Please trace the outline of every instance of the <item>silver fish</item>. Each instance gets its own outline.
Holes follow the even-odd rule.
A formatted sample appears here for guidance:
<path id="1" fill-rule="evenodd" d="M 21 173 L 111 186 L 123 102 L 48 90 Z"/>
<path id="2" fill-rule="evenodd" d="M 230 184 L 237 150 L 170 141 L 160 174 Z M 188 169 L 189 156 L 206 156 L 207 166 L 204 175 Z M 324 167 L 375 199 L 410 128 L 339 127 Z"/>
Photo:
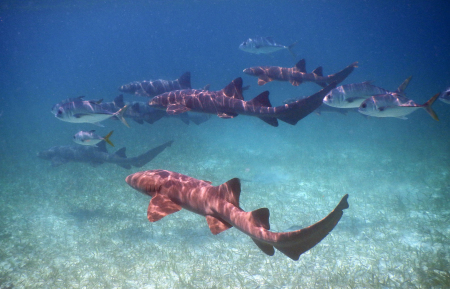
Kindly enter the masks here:
<path id="1" fill-rule="evenodd" d="M 406 116 L 420 108 L 424 108 L 429 113 L 432 118 L 438 121 L 438 117 L 431 107 L 431 106 L 439 96 L 439 93 L 430 98 L 427 102 L 421 105 L 414 102 L 401 93 L 407 86 L 411 78 L 410 76 L 399 88 L 399 92 L 392 92 L 385 94 L 371 96 L 371 97 L 363 101 L 358 109 L 360 113 L 370 116 L 379 117 L 394 117 L 403 119 L 407 119 Z"/>
<path id="2" fill-rule="evenodd" d="M 448 88 L 440 94 L 439 99 L 443 102 L 449 104 L 450 104 L 450 87 Z"/>
<path id="3" fill-rule="evenodd" d="M 367 82 L 348 84 L 339 86 L 329 92 L 324 98 L 323 103 L 329 106 L 337 108 L 358 108 L 364 100 L 374 95 L 387 94 L 389 93 L 389 91 L 371 84 L 368 80 Z"/>
<path id="4" fill-rule="evenodd" d="M 104 141 L 114 147 L 114 144 L 108 138 L 112 135 L 113 131 L 109 132 L 106 136 L 102 137 L 99 135 L 95 133 L 95 129 L 90 131 L 80 131 L 73 136 L 73 141 L 78 144 L 82 145 L 93 146 L 97 146 L 98 142 Z"/>
<path id="5" fill-rule="evenodd" d="M 288 46 L 283 45 L 275 43 L 272 37 L 257 37 L 255 38 L 250 38 L 240 44 L 239 49 L 240 49 L 246 52 L 257 54 L 267 54 L 275 52 L 283 49 L 287 49 L 295 59 L 296 55 L 291 49 L 298 43 L 296 42 Z"/>
<path id="6" fill-rule="evenodd" d="M 58 107 L 54 107 L 52 111 L 55 115 L 55 117 L 63 121 L 74 123 L 92 123 L 101 126 L 100 122 L 111 117 L 117 117 L 124 124 L 128 127 L 130 127 L 126 121 L 123 116 L 123 115 L 127 108 L 127 106 L 125 106 L 116 112 L 112 112 L 104 109 L 100 104 L 102 100 L 97 101 L 89 100 L 91 101 L 86 101 L 79 99 L 73 99 L 75 100 L 60 103 Z"/>

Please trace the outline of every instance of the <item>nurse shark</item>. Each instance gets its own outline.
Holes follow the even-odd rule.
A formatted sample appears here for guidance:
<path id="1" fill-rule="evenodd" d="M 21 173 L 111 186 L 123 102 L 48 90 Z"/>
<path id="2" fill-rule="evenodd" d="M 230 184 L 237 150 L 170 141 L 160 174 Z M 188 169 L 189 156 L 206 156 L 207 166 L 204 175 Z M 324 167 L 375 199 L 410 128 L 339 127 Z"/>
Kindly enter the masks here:
<path id="1" fill-rule="evenodd" d="M 38 153 L 38 157 L 47 160 L 51 160 L 53 167 L 59 166 L 66 163 L 73 162 L 77 162 L 88 163 L 94 166 L 100 165 L 104 163 L 112 163 L 120 166 L 126 169 L 130 169 L 132 166 L 137 167 L 141 167 L 149 162 L 168 147 L 170 147 L 173 141 L 169 141 L 146 152 L 138 156 L 130 158 L 127 158 L 125 151 L 127 151 L 125 147 L 120 149 L 113 154 L 108 153 L 105 142 L 103 141 L 96 146 L 83 146 L 79 145 L 63 146 L 55 146 L 47 150 L 42 151 Z"/>
<path id="2" fill-rule="evenodd" d="M 304 82 L 313 82 L 323 87 L 325 87 L 332 82 L 336 82 L 337 85 L 344 80 L 357 66 L 358 62 L 354 62 L 339 72 L 327 76 L 323 76 L 322 67 L 318 67 L 310 73 L 306 73 L 306 68 L 305 59 L 301 59 L 293 68 L 289 68 L 274 66 L 261 66 L 248 68 L 243 70 L 244 73 L 258 77 L 258 84 L 263 85 L 274 80 L 283 81 L 289 81 L 294 86 L 298 86 Z"/>
<path id="3" fill-rule="evenodd" d="M 287 104 L 275 107 L 272 107 L 268 97 L 270 92 L 266 91 L 249 101 L 245 101 L 242 94 L 242 78 L 238 77 L 221 90 L 217 91 L 209 91 L 192 89 L 180 90 L 165 93 L 157 96 L 150 100 L 149 105 L 155 108 L 166 110 L 169 115 L 177 115 L 189 111 L 211 114 L 215 114 L 221 118 L 233 118 L 241 114 L 243 115 L 254 116 L 273 126 L 278 127 L 278 119 L 294 126 L 300 120 L 322 105 L 323 98 L 332 89 L 336 87 L 336 82 L 333 82 L 318 92 L 306 98 Z"/>
<path id="4" fill-rule="evenodd" d="M 147 212 L 147 217 L 150 222 L 155 222 L 170 214 L 177 212 L 183 208 L 205 217 L 211 232 L 215 235 L 233 227 L 251 237 L 255 244 L 266 254 L 272 256 L 275 252 L 275 248 L 293 260 L 298 260 L 301 254 L 312 248 L 330 233 L 340 220 L 343 214 L 343 210 L 349 207 L 347 200 L 348 194 L 344 196 L 334 210 L 321 220 L 308 227 L 288 232 L 276 232 L 270 231 L 269 212 L 268 208 L 262 208 L 249 212 L 242 210 L 239 203 L 241 188 L 239 178 L 234 178 L 219 186 L 214 186 L 209 182 L 197 179 L 178 173 L 165 170 L 149 170 L 129 175 L 125 181 L 133 188 L 151 197 Z"/>

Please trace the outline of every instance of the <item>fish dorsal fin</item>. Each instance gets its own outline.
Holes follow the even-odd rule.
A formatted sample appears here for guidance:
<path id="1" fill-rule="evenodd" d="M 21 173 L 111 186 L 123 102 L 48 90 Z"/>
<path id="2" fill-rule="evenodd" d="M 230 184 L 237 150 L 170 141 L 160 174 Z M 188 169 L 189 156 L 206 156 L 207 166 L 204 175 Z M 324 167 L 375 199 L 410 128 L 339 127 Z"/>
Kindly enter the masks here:
<path id="1" fill-rule="evenodd" d="M 122 108 L 124 106 L 125 106 L 123 99 L 123 94 L 122 94 L 118 96 L 114 99 L 113 103 L 114 101 L 114 103 L 117 107 Z"/>
<path id="2" fill-rule="evenodd" d="M 190 72 L 185 72 L 179 77 L 178 82 L 181 88 L 184 89 L 191 89 L 191 76 Z"/>
<path id="3" fill-rule="evenodd" d="M 126 153 L 126 148 L 124 147 L 115 152 L 115 155 L 119 157 L 126 158 L 127 158 Z"/>
<path id="4" fill-rule="evenodd" d="M 306 66 L 305 59 L 301 59 L 295 66 L 295 68 L 301 72 L 307 73 L 306 72 Z"/>
<path id="5" fill-rule="evenodd" d="M 147 217 L 150 222 L 155 222 L 168 215 L 176 212 L 181 210 L 183 208 L 182 207 L 175 203 L 166 196 L 159 194 L 155 194 L 157 195 L 153 196 L 149 204 L 147 213 Z"/>
<path id="6" fill-rule="evenodd" d="M 81 100 L 86 96 L 79 96 L 75 99 Z"/>
<path id="7" fill-rule="evenodd" d="M 92 133 L 96 131 L 95 130 L 91 130 L 88 132 Z"/>
<path id="8" fill-rule="evenodd" d="M 242 86 L 243 82 L 241 77 L 239 77 L 235 79 L 224 88 L 221 90 L 224 95 L 228 97 L 231 97 L 237 99 L 244 100 L 242 93 Z"/>
<path id="9" fill-rule="evenodd" d="M 220 195 L 220 197 L 237 207 L 239 207 L 239 200 L 240 196 L 241 188 L 240 180 L 237 178 L 233 178 L 218 187 L 218 192 Z"/>
<path id="10" fill-rule="evenodd" d="M 313 73 L 319 76 L 323 76 L 323 70 L 321 66 L 317 67 L 317 68 L 313 70 Z"/>
<path id="11" fill-rule="evenodd" d="M 250 216 L 250 220 L 254 225 L 258 227 L 262 227 L 267 230 L 270 230 L 269 218 L 270 214 L 268 208 L 262 208 L 249 212 Z"/>
<path id="12" fill-rule="evenodd" d="M 410 81 L 412 78 L 412 76 L 409 77 L 400 85 L 396 91 L 398 93 L 399 93 L 403 94 Z"/>
<path id="13" fill-rule="evenodd" d="M 219 218 L 214 217 L 210 215 L 207 215 L 206 218 L 208 225 L 211 231 L 214 235 L 216 235 L 232 227 L 232 225 Z"/>
<path id="14" fill-rule="evenodd" d="M 89 101 L 89 102 L 97 104 L 101 104 L 103 100 L 104 99 L 98 99 L 100 100 L 95 100 Z"/>
<path id="15" fill-rule="evenodd" d="M 251 100 L 247 102 L 247 104 L 259 107 L 261 106 L 268 107 L 272 107 L 272 106 L 268 97 L 269 95 L 269 91 L 265 91 L 263 92 Z"/>

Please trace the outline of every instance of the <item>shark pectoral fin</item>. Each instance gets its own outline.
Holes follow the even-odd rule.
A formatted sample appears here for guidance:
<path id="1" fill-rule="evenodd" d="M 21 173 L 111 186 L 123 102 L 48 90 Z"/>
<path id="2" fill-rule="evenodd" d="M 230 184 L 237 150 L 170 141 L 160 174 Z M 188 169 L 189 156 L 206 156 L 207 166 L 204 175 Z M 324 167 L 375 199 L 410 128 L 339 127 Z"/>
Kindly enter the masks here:
<path id="1" fill-rule="evenodd" d="M 302 82 L 297 80 L 292 79 L 288 81 L 292 84 L 291 85 L 295 86 L 299 86 Z"/>
<path id="2" fill-rule="evenodd" d="M 217 218 L 210 215 L 207 215 L 206 218 L 208 225 L 211 231 L 214 235 L 216 235 L 232 227 L 232 225 L 222 220 Z"/>
<path id="3" fill-rule="evenodd" d="M 218 113 L 217 116 L 221 118 L 227 119 L 236 117 L 237 116 L 239 115 L 235 113 Z"/>
<path id="4" fill-rule="evenodd" d="M 173 105 L 169 105 L 166 110 L 169 115 L 175 115 L 183 113 L 192 110 L 187 107 L 183 105 L 179 104 L 171 104 Z"/>
<path id="5" fill-rule="evenodd" d="M 262 86 L 263 85 L 267 83 L 272 81 L 273 79 L 270 78 L 264 75 L 262 77 L 261 75 L 258 79 L 258 85 Z"/>
<path id="6" fill-rule="evenodd" d="M 270 256 L 273 256 L 275 252 L 274 247 L 272 245 L 265 243 L 262 242 L 254 238 L 252 238 L 252 239 L 257 246 L 266 254 Z"/>
<path id="7" fill-rule="evenodd" d="M 66 163 L 68 162 L 68 160 L 60 157 L 54 157 L 51 159 L 51 163 L 52 167 L 56 167 Z"/>
<path id="8" fill-rule="evenodd" d="M 153 197 L 152 198 L 149 204 L 147 214 L 148 220 L 151 222 L 155 222 L 168 215 L 176 212 L 182 209 L 182 207 L 172 201 L 167 197 L 163 195 L 159 194 L 158 194 Z"/>

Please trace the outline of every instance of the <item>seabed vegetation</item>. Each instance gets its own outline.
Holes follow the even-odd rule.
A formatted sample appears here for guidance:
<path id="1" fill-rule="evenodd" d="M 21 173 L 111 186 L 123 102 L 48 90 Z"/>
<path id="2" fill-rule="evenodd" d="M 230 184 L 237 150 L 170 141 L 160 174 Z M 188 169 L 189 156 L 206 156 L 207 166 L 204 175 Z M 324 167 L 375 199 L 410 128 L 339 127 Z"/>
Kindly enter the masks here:
<path id="1" fill-rule="evenodd" d="M 315 158 L 315 167 L 293 158 L 288 170 L 282 162 L 261 166 L 245 166 L 237 161 L 243 157 L 225 150 L 202 151 L 210 157 L 201 159 L 189 155 L 182 164 L 170 159 L 169 152 L 165 152 L 151 163 L 151 168 L 162 167 L 212 181 L 219 184 L 238 174 L 242 179 L 241 205 L 246 211 L 265 206 L 271 210 L 271 228 L 276 231 L 288 230 L 292 226 L 306 226 L 323 218 L 336 204 L 344 193 L 349 193 L 350 209 L 346 210 L 338 226 L 320 243 L 295 262 L 278 252 L 272 257 L 264 255 L 249 238 L 233 228 L 215 236 L 211 234 L 204 218 L 184 210 L 153 223 L 147 222 L 146 213 L 149 198 L 129 188 L 123 180 L 130 172 L 114 166 L 90 167 L 80 164 L 68 164 L 55 170 L 48 170 L 42 162 L 34 169 L 48 172 L 43 177 L 33 179 L 12 169 L 3 176 L 0 213 L 0 288 L 269 288 L 450 288 L 450 252 L 448 240 L 450 236 L 450 176 L 445 165 L 445 156 L 428 172 L 417 173 L 417 178 L 411 178 L 411 173 L 424 164 L 418 163 L 414 167 L 386 166 L 382 162 L 396 163 L 388 158 L 381 160 L 378 166 L 364 167 L 352 149 L 334 157 L 324 154 Z M 267 181 L 253 181 L 261 174 L 271 175 L 271 171 L 280 173 Z M 358 171 L 340 167 L 343 163 L 359 165 Z M 221 154 L 229 156 L 219 166 L 216 162 Z M 392 171 L 396 171 L 396 180 L 376 176 L 392 176 Z M 178 148 L 175 143 L 170 154 L 174 154 Z"/>

